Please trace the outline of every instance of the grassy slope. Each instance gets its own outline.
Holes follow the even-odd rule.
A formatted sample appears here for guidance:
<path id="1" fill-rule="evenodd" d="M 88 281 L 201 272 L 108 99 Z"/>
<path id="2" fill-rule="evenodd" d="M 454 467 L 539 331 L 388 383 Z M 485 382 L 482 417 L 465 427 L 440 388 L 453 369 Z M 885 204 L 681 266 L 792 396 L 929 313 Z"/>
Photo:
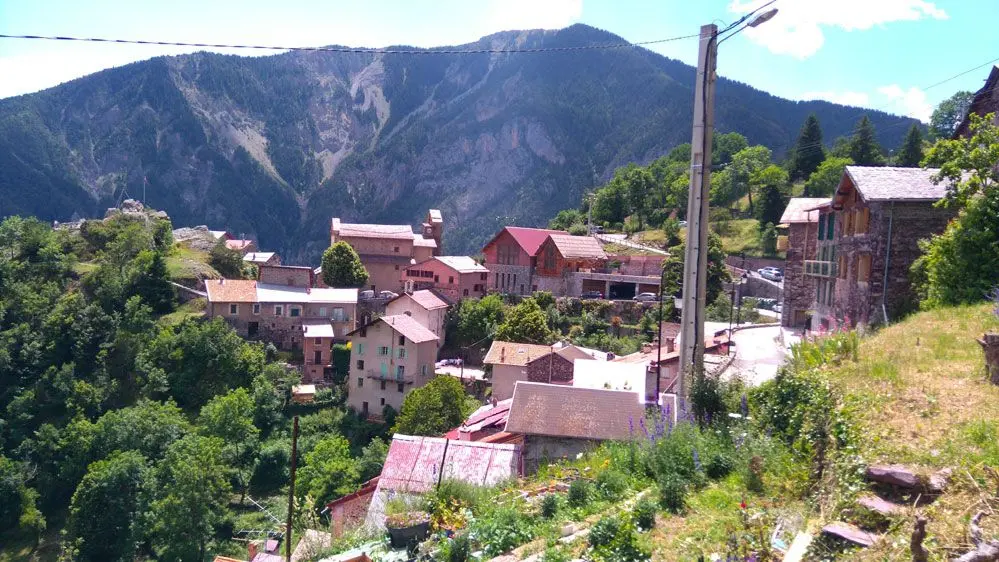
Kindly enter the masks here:
<path id="1" fill-rule="evenodd" d="M 754 219 L 734 219 L 727 221 L 715 221 L 710 223 L 711 231 L 719 236 L 725 253 L 731 255 L 738 255 L 745 252 L 747 256 L 764 256 L 760 243 L 758 221 Z M 663 243 L 665 235 L 662 230 L 649 230 L 634 234 L 632 238 L 637 242 L 643 243 L 655 247 L 660 247 Z M 681 232 L 681 236 L 685 236 L 685 228 Z"/>

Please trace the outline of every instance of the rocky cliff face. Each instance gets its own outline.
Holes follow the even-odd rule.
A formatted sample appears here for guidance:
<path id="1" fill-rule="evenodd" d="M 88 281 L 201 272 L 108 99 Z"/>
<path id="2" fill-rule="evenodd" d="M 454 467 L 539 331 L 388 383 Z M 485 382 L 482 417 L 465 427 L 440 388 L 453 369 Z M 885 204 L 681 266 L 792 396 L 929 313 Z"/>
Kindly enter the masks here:
<path id="1" fill-rule="evenodd" d="M 529 54 L 451 54 L 413 55 L 298 53 L 252 58 L 201 53 L 146 61 L 95 74 L 40 93 L 0 101 L 0 214 L 30 214 L 56 219 L 93 215 L 124 197 L 145 197 L 149 205 L 167 210 L 177 226 L 203 224 L 258 238 L 262 248 L 278 250 L 289 263 L 314 261 L 327 243 L 330 216 L 368 222 L 418 223 L 428 207 L 442 208 L 446 223 L 446 251 L 472 254 L 503 224 L 542 224 L 559 209 L 577 205 L 582 192 L 630 161 L 647 162 L 690 138 L 693 68 L 640 49 L 612 49 Z M 781 153 L 790 145 L 808 112 L 818 113 L 827 139 L 850 132 L 858 110 L 821 102 L 790 102 L 722 78 L 718 86 L 716 127 L 722 131 L 736 131 Z M 615 43 L 622 39 L 579 24 L 559 31 L 504 32 L 482 39 L 468 48 L 552 47 Z M 871 113 L 889 145 L 896 144 L 909 120 L 880 113 Z"/>

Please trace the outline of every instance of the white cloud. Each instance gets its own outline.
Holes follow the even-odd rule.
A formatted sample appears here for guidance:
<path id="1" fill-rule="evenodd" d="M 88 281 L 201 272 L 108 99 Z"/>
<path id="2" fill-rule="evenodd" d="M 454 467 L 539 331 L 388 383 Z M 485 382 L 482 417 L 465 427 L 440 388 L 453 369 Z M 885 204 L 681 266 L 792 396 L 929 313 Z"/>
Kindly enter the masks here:
<path id="1" fill-rule="evenodd" d="M 488 10 L 488 21 L 495 30 L 507 30 L 541 28 L 550 29 L 566 27 L 579 20 L 582 16 L 583 0 L 493 0 Z"/>
<path id="2" fill-rule="evenodd" d="M 877 91 L 888 99 L 890 105 L 882 109 L 892 113 L 901 113 L 927 123 L 935 106 L 928 102 L 925 92 L 917 87 L 910 87 L 907 91 L 895 83 L 887 86 L 878 87 Z"/>
<path id="3" fill-rule="evenodd" d="M 823 27 L 837 27 L 847 31 L 866 30 L 876 26 L 898 21 L 913 21 L 925 18 L 948 19 L 947 13 L 929 0 L 780 0 L 776 5 L 779 11 L 774 19 L 756 28 L 746 28 L 743 33 L 751 40 L 767 48 L 773 53 L 790 55 L 802 60 L 816 53 L 822 46 L 825 40 Z M 730 12 L 741 14 L 749 12 L 762 4 L 762 0 L 732 0 L 728 8 Z"/>
<path id="4" fill-rule="evenodd" d="M 803 93 L 799 98 L 803 100 L 824 100 L 839 104 L 854 106 L 867 106 L 870 101 L 870 96 L 866 93 L 862 92 L 850 91 L 835 92 L 831 91 L 815 91 Z"/>

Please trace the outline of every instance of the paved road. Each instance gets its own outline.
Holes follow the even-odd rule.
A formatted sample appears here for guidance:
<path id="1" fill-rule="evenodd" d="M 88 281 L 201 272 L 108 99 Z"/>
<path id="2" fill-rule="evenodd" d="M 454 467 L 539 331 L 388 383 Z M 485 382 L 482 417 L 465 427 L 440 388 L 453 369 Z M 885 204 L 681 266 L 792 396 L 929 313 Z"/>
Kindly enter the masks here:
<path id="1" fill-rule="evenodd" d="M 733 339 L 735 343 L 736 358 L 725 373 L 726 378 L 736 374 L 742 377 L 745 382 L 753 386 L 758 385 L 776 376 L 778 368 L 784 360 L 786 351 L 780 341 L 781 330 L 779 326 L 738 330 L 734 333 Z"/>
<path id="2" fill-rule="evenodd" d="M 667 255 L 668 253 L 664 250 L 636 243 L 626 239 L 626 235 L 622 234 L 593 234 L 596 238 L 605 242 L 618 244 L 637 249 L 643 250 L 662 255 Z"/>

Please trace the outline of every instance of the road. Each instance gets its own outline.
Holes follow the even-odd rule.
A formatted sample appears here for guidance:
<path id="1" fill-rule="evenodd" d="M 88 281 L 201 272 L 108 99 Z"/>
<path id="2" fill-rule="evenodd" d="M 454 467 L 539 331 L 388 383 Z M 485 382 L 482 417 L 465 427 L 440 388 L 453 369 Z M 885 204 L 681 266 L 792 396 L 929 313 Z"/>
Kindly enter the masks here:
<path id="1" fill-rule="evenodd" d="M 621 245 L 662 255 L 668 255 L 668 252 L 661 249 L 639 244 L 626 239 L 626 235 L 622 234 L 594 234 L 594 237 L 605 242 L 619 244 Z"/>
<path id="2" fill-rule="evenodd" d="M 782 330 L 778 325 L 758 328 L 745 329 L 734 332 L 734 337 L 736 358 L 724 374 L 725 378 L 739 375 L 748 385 L 755 386 L 775 377 L 779 366 L 783 363 L 786 352 L 780 340 Z"/>

